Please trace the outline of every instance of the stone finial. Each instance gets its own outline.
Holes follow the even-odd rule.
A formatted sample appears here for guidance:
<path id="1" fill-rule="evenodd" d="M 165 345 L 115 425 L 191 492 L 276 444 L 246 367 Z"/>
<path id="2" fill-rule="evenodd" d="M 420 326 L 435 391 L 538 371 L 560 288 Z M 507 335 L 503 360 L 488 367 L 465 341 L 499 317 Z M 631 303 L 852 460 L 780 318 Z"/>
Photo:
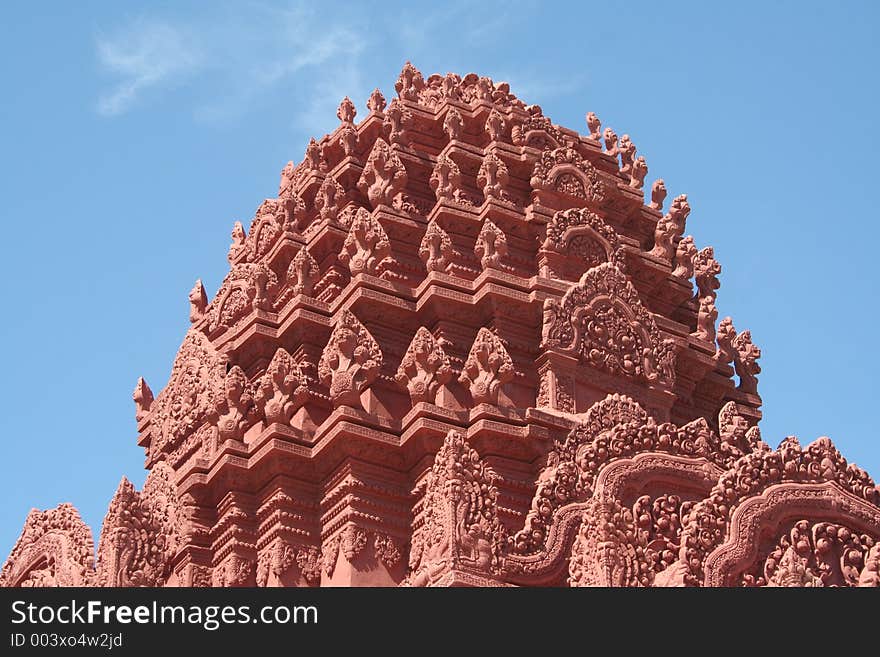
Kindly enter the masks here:
<path id="1" fill-rule="evenodd" d="M 368 198 L 373 207 L 381 205 L 393 206 L 406 186 L 408 178 L 406 170 L 401 160 L 392 150 L 388 143 L 381 138 L 377 138 L 367 160 L 357 185 L 359 190 Z"/>
<path id="2" fill-rule="evenodd" d="M 490 404 L 497 405 L 499 393 L 503 385 L 513 379 L 515 373 L 512 361 L 501 341 L 492 331 L 484 327 L 478 332 L 464 365 L 459 381 L 464 384 L 468 385 L 474 404 Z"/>
<path id="3" fill-rule="evenodd" d="M 360 395 L 376 380 L 383 362 L 383 356 L 378 344 L 363 325 L 347 308 L 342 313 L 334 329 L 318 363 L 318 373 L 321 384 L 329 387 L 329 394 L 334 407 L 345 405 L 361 409 Z"/>
<path id="4" fill-rule="evenodd" d="M 345 124 L 340 133 L 340 140 L 345 156 L 349 157 L 357 155 L 358 136 L 357 130 L 351 125 Z"/>
<path id="5" fill-rule="evenodd" d="M 419 256 L 424 263 L 427 271 L 446 272 L 454 253 L 452 242 L 449 236 L 433 219 L 428 225 L 426 232 L 421 242 L 419 250 Z"/>
<path id="6" fill-rule="evenodd" d="M 195 323 L 203 318 L 208 304 L 207 294 L 203 285 L 201 279 L 197 279 L 189 294 L 190 310 L 190 322 Z"/>
<path id="7" fill-rule="evenodd" d="M 295 257 L 291 260 L 286 273 L 286 280 L 294 295 L 300 295 L 311 296 L 315 282 L 317 282 L 319 271 L 317 264 L 305 247 L 302 247 Z"/>
<path id="8" fill-rule="evenodd" d="M 396 99 L 393 99 L 389 105 L 387 110 L 384 114 L 383 127 L 390 143 L 401 144 L 405 139 L 406 131 L 406 127 L 412 119 L 412 112 Z"/>
<path id="9" fill-rule="evenodd" d="M 698 290 L 698 296 L 703 297 L 711 295 L 714 296 L 716 291 L 720 286 L 720 282 L 717 277 L 721 273 L 722 269 L 720 264 L 714 257 L 714 250 L 712 246 L 704 248 L 697 253 L 693 262 L 694 275 Z"/>
<path id="10" fill-rule="evenodd" d="M 312 137 L 310 140 L 306 150 L 306 166 L 309 170 L 320 171 L 325 171 L 327 167 L 326 162 L 325 163 L 322 149 L 318 142 Z"/>
<path id="11" fill-rule="evenodd" d="M 500 269 L 500 259 L 506 255 L 508 251 L 506 236 L 490 219 L 486 218 L 483 223 L 481 230 L 476 241 L 474 250 L 475 254 L 480 260 L 481 266 L 485 269 Z"/>
<path id="12" fill-rule="evenodd" d="M 461 100 L 460 88 L 461 84 L 461 79 L 459 75 L 452 73 L 447 73 L 442 79 L 440 83 L 440 89 L 442 98 L 450 100 Z"/>
<path id="13" fill-rule="evenodd" d="M 757 375 L 761 372 L 761 368 L 757 361 L 761 356 L 761 351 L 752 341 L 750 330 L 745 330 L 737 335 L 733 341 L 733 345 L 736 351 L 736 357 L 734 361 L 735 370 L 740 380 L 738 389 L 749 394 L 757 394 Z"/>
<path id="14" fill-rule="evenodd" d="M 424 88 L 425 84 L 422 74 L 408 61 L 404 65 L 395 84 L 395 89 L 401 99 L 413 101 L 418 101 L 419 91 Z"/>
<path id="15" fill-rule="evenodd" d="M 509 175 L 507 167 L 499 157 L 493 153 L 488 153 L 484 158 L 477 175 L 477 184 L 482 189 L 485 199 L 492 198 L 500 200 L 508 200 L 509 196 L 506 190 L 506 187 L 509 181 Z"/>
<path id="16" fill-rule="evenodd" d="M 586 122 L 589 132 L 588 138 L 598 143 L 602 139 L 601 130 L 601 122 L 597 115 L 591 111 L 586 114 Z"/>
<path id="17" fill-rule="evenodd" d="M 267 424 L 277 423 L 288 424 L 296 408 L 304 402 L 308 396 L 307 381 L 300 366 L 283 347 L 279 347 L 257 385 L 254 399 Z"/>
<path id="18" fill-rule="evenodd" d="M 634 188 L 641 190 L 644 185 L 644 180 L 647 174 L 648 170 L 647 164 L 644 156 L 638 156 L 632 165 L 631 172 L 631 176 L 629 185 Z"/>
<path id="19" fill-rule="evenodd" d="M 352 276 L 363 274 L 378 276 L 380 272 L 380 266 L 391 253 L 391 245 L 387 235 L 379 222 L 370 212 L 363 208 L 358 208 L 339 256 L 340 263 L 348 264 Z"/>
<path id="20" fill-rule="evenodd" d="M 717 347 L 715 357 L 718 362 L 726 364 L 730 364 L 735 360 L 736 354 L 736 350 L 733 344 L 737 334 L 733 324 L 732 318 L 728 316 L 721 320 L 718 326 L 716 337 Z"/>
<path id="21" fill-rule="evenodd" d="M 135 418 L 137 422 L 141 422 L 149 412 L 154 398 L 153 393 L 143 377 L 139 377 L 133 392 L 133 398 L 136 408 Z"/>
<path id="22" fill-rule="evenodd" d="M 675 254 L 674 238 L 676 233 L 676 227 L 667 214 L 656 223 L 654 238 L 654 247 L 650 253 L 654 256 L 667 260 L 671 260 Z"/>
<path id="23" fill-rule="evenodd" d="M 605 149 L 605 153 L 615 158 L 618 156 L 620 151 L 618 147 L 618 138 L 615 132 L 610 127 L 606 127 L 603 134 Z"/>
<path id="24" fill-rule="evenodd" d="M 698 339 L 711 343 L 715 343 L 715 322 L 718 316 L 718 312 L 714 304 L 715 299 L 713 295 L 700 297 L 697 321 L 697 329 L 692 335 Z"/>
<path id="25" fill-rule="evenodd" d="M 721 451 L 729 454 L 738 459 L 741 455 L 751 452 L 756 445 L 749 441 L 749 423 L 739 412 L 736 402 L 730 400 L 721 409 L 718 416 L 718 425 Z"/>
<path id="26" fill-rule="evenodd" d="M 486 118 L 485 129 L 488 134 L 491 141 L 503 141 L 504 131 L 506 123 L 501 113 L 497 111 L 494 107 Z"/>
<path id="27" fill-rule="evenodd" d="M 227 258 L 230 263 L 234 261 L 244 249 L 245 247 L 246 234 L 242 224 L 240 221 L 235 221 L 231 233 L 231 237 L 232 241 L 228 251 Z"/>
<path id="28" fill-rule="evenodd" d="M 674 198 L 667 214 L 675 227 L 677 237 L 683 235 L 685 228 L 687 219 L 691 211 L 686 194 L 682 194 Z"/>
<path id="29" fill-rule="evenodd" d="M 314 205 L 318 210 L 321 220 L 326 221 L 336 221 L 345 199 L 345 193 L 342 187 L 333 176 L 327 175 L 324 179 L 314 198 Z"/>
<path id="30" fill-rule="evenodd" d="M 460 139 L 463 128 L 463 120 L 460 113 L 453 107 L 449 107 L 446 113 L 443 123 L 443 128 L 449 140 L 451 141 Z"/>
<path id="31" fill-rule="evenodd" d="M 448 154 L 442 153 L 439 157 L 429 180 L 429 185 L 434 192 L 438 201 L 452 202 L 458 200 L 461 193 L 461 173 L 459 167 Z"/>
<path id="32" fill-rule="evenodd" d="M 295 167 L 293 161 L 289 161 L 282 170 L 280 175 L 279 190 L 278 196 L 281 198 L 287 197 L 293 193 Z"/>
<path id="33" fill-rule="evenodd" d="M 664 179 L 656 179 L 652 185 L 651 192 L 651 200 L 650 207 L 655 210 L 662 211 L 663 204 L 667 194 Z"/>
<path id="34" fill-rule="evenodd" d="M 688 280 L 693 276 L 693 261 L 697 254 L 697 250 L 692 236 L 687 236 L 680 241 L 676 249 L 675 264 L 675 268 L 671 275 Z"/>
<path id="35" fill-rule="evenodd" d="M 396 376 L 396 381 L 407 388 L 413 404 L 420 402 L 434 403 L 438 389 L 452 380 L 453 372 L 449 358 L 444 351 L 441 345 L 427 328 L 419 327 L 402 360 Z"/>
<path id="36" fill-rule="evenodd" d="M 342 124 L 353 125 L 357 112 L 355 105 L 348 96 L 345 96 L 338 107 L 337 116 L 340 120 Z"/>
<path id="37" fill-rule="evenodd" d="M 366 106 L 371 113 L 378 114 L 382 114 L 386 106 L 386 100 L 384 96 L 377 87 L 370 95 L 367 101 Z"/>
<path id="38" fill-rule="evenodd" d="M 620 172 L 625 176 L 631 175 L 633 167 L 635 156 L 637 150 L 635 145 L 631 140 L 628 134 L 624 134 L 620 139 L 619 150 L 621 166 Z"/>

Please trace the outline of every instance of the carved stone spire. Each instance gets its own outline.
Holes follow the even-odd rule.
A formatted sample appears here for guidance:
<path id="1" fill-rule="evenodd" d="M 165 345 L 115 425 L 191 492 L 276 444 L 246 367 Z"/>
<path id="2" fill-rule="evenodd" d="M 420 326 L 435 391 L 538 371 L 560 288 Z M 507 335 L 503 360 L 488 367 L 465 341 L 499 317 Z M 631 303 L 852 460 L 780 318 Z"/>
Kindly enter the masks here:
<path id="1" fill-rule="evenodd" d="M 492 198 L 500 200 L 508 200 L 509 196 L 506 190 L 507 185 L 509 181 L 509 175 L 507 167 L 501 159 L 493 153 L 489 153 L 484 158 L 477 175 L 477 184 L 483 192 L 485 198 L 488 199 Z"/>
<path id="2" fill-rule="evenodd" d="M 512 361 L 501 341 L 492 331 L 484 327 L 478 332 L 464 365 L 459 381 L 464 384 L 468 385 L 474 404 L 488 404 L 497 405 L 499 393 L 503 385 L 512 380 L 515 372 Z"/>
<path id="3" fill-rule="evenodd" d="M 357 111 L 354 104 L 347 95 L 345 96 L 341 102 L 337 111 L 337 116 L 340 120 L 342 124 L 353 125 Z"/>
<path id="4" fill-rule="evenodd" d="M 311 296 L 313 291 L 314 283 L 318 280 L 319 270 L 317 264 L 308 252 L 306 248 L 302 247 L 295 257 L 291 260 L 286 273 L 286 280 L 294 295 L 300 295 Z"/>
<path id="5" fill-rule="evenodd" d="M 378 344 L 352 312 L 345 309 L 331 335 L 318 364 L 318 373 L 321 384 L 329 387 L 330 397 L 334 407 L 345 405 L 361 409 L 360 395 L 376 380 L 383 362 L 383 356 Z"/>
<path id="6" fill-rule="evenodd" d="M 407 183 L 407 172 L 400 158 L 393 152 L 388 143 L 381 138 L 377 138 L 369 155 L 365 166 L 357 185 L 359 190 L 367 197 L 374 208 L 380 205 L 392 206 L 401 194 Z"/>
<path id="7" fill-rule="evenodd" d="M 391 254 L 391 245 L 387 235 L 379 222 L 370 212 L 363 208 L 358 208 L 339 256 L 339 260 L 344 264 L 348 264 L 352 276 L 363 274 L 378 276 L 380 272 L 380 265 Z"/>
<path id="8" fill-rule="evenodd" d="M 133 398 L 136 408 L 136 412 L 135 417 L 137 422 L 141 422 L 149 412 L 154 398 L 153 393 L 143 377 L 139 377 L 133 392 Z"/>
<path id="9" fill-rule="evenodd" d="M 427 271 L 446 272 L 454 253 L 452 242 L 449 236 L 433 219 L 428 225 L 426 232 L 421 242 L 419 250 L 419 256 L 424 263 Z"/>
<path id="10" fill-rule="evenodd" d="M 396 381 L 407 388 L 413 404 L 420 402 L 434 403 L 439 386 L 449 383 L 453 374 L 449 358 L 445 353 L 441 345 L 427 328 L 419 327 L 402 360 L 396 376 Z"/>
<path id="11" fill-rule="evenodd" d="M 457 200 L 461 193 L 461 173 L 457 164 L 445 152 L 439 156 L 430 178 L 429 183 L 431 188 L 434 192 L 438 201 L 452 202 Z"/>
<path id="12" fill-rule="evenodd" d="M 476 241 L 474 251 L 481 264 L 484 269 L 500 269 L 500 262 L 501 258 L 507 255 L 508 250 L 506 237 L 502 231 L 490 220 L 486 218 Z"/>
<path id="13" fill-rule="evenodd" d="M 196 323 L 204 317 L 208 302 L 207 295 L 201 279 L 197 279 L 189 294 L 190 310 L 190 323 Z"/>
<path id="14" fill-rule="evenodd" d="M 421 73 L 407 60 L 395 84 L 395 89 L 401 99 L 413 101 L 418 101 L 418 93 L 425 85 L 424 79 Z"/>

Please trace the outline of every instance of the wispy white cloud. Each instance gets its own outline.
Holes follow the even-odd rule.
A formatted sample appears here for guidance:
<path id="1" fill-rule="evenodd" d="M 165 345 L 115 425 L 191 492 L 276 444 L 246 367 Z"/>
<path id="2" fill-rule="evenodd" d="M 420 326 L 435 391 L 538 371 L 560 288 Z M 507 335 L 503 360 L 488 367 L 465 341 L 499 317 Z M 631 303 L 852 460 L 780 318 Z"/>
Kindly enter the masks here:
<path id="1" fill-rule="evenodd" d="M 106 116 L 118 115 L 129 109 L 143 92 L 193 72 L 200 66 L 201 57 L 191 38 L 178 28 L 167 24 L 139 22 L 110 36 L 99 37 L 97 44 L 97 55 L 100 65 L 108 72 L 121 78 L 114 87 L 99 97 L 97 111 Z"/>
<path id="2" fill-rule="evenodd" d="M 358 30 L 351 15 L 343 22 L 335 15 L 322 16 L 314 6 L 298 4 L 281 9 L 260 5 L 250 5 L 223 13 L 197 26 L 180 23 L 137 21 L 97 41 L 98 60 L 103 69 L 123 78 L 99 99 L 97 111 L 106 116 L 118 115 L 135 107 L 136 102 L 151 92 L 158 92 L 186 77 L 192 78 L 192 111 L 198 120 L 219 121 L 242 114 L 260 97 L 301 74 L 306 77 L 295 82 L 321 86 L 326 77 L 315 80 L 308 79 L 317 67 L 344 68 L 350 80 L 356 67 L 356 59 L 366 45 L 368 37 Z"/>

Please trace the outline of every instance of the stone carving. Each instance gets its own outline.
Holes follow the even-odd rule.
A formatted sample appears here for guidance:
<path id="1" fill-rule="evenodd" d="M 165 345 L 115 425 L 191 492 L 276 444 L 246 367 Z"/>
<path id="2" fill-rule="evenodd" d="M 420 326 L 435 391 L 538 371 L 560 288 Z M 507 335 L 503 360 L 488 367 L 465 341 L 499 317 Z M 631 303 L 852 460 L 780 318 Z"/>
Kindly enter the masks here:
<path id="1" fill-rule="evenodd" d="M 280 176 L 278 198 L 287 198 L 292 196 L 294 192 L 297 174 L 297 170 L 292 161 L 289 161 L 282 170 Z M 235 228 L 233 231 L 233 238 L 235 241 Z"/>
<path id="2" fill-rule="evenodd" d="M 313 292 L 314 286 L 318 279 L 319 271 L 317 264 L 304 246 L 291 261 L 286 273 L 286 278 L 287 284 L 294 295 L 300 295 L 311 296 Z"/>
<path id="3" fill-rule="evenodd" d="M 447 110 L 443 124 L 443 128 L 449 140 L 452 141 L 460 139 L 463 128 L 463 121 L 459 112 L 452 107 Z"/>
<path id="4" fill-rule="evenodd" d="M 272 300 L 278 289 L 278 279 L 274 272 L 264 263 L 239 263 L 234 265 L 225 278 L 214 300 L 208 306 L 204 314 L 208 317 L 209 330 L 213 332 L 219 329 L 232 327 L 252 310 L 272 311 Z"/>
<path id="5" fill-rule="evenodd" d="M 277 539 L 261 551 L 258 557 L 256 571 L 256 584 L 260 587 L 266 587 L 272 574 L 278 581 L 296 564 L 296 552 L 294 547 L 282 539 Z"/>
<path id="6" fill-rule="evenodd" d="M 161 452 L 170 451 L 201 426 L 214 406 L 217 385 L 224 379 L 226 370 L 226 358 L 215 349 L 202 332 L 195 330 L 190 330 L 183 342 L 173 364 L 168 384 L 159 394 L 151 407 L 150 452 L 153 459 Z"/>
<path id="7" fill-rule="evenodd" d="M 428 271 L 446 272 L 454 254 L 454 250 L 450 237 L 435 221 L 430 221 L 419 248 L 419 255 Z"/>
<path id="8" fill-rule="evenodd" d="M 214 567 L 212 586 L 217 587 L 240 587 L 253 586 L 255 574 L 255 564 L 250 560 L 237 555 L 232 555 L 222 563 Z"/>
<path id="9" fill-rule="evenodd" d="M 401 99 L 418 102 L 419 98 L 419 92 L 423 90 L 425 86 L 424 78 L 420 72 L 407 60 L 395 84 L 395 89 Z"/>
<path id="10" fill-rule="evenodd" d="M 381 205 L 393 206 L 399 200 L 408 179 L 406 170 L 401 160 L 391 149 L 387 142 L 378 137 L 371 151 L 358 183 L 358 188 L 369 200 L 373 207 Z"/>
<path id="11" fill-rule="evenodd" d="M 676 248 L 675 263 L 675 268 L 671 275 L 688 280 L 694 275 L 694 260 L 697 255 L 697 250 L 692 236 L 685 236 L 678 244 Z"/>
<path id="12" fill-rule="evenodd" d="M 391 255 L 391 245 L 387 235 L 378 220 L 369 212 L 362 208 L 358 208 L 339 256 L 340 263 L 347 264 L 352 276 L 363 274 L 379 276 L 384 261 Z"/>
<path id="13" fill-rule="evenodd" d="M 620 139 L 619 146 L 619 151 L 621 166 L 620 173 L 626 177 L 631 176 L 633 169 L 635 159 L 636 147 L 632 142 L 628 134 L 624 134 Z"/>
<path id="14" fill-rule="evenodd" d="M 350 562 L 354 561 L 363 551 L 368 545 L 367 531 L 353 524 L 349 524 L 341 531 L 339 548 L 344 557 Z"/>
<path id="15" fill-rule="evenodd" d="M 500 572 L 505 531 L 497 515 L 497 487 L 498 475 L 484 463 L 477 452 L 469 446 L 463 434 L 455 431 L 449 431 L 435 459 L 431 471 L 413 493 L 421 496 L 422 525 L 414 531 L 410 554 L 408 583 L 414 586 L 425 586 L 437 582 L 443 574 L 456 570 L 467 570 L 490 574 Z"/>
<path id="16" fill-rule="evenodd" d="M 574 544 L 569 562 L 569 585 L 573 587 L 598 586 L 607 587 L 640 586 L 642 582 L 639 553 L 644 553 L 645 547 L 632 539 L 643 538 L 643 532 L 636 532 L 631 511 L 615 502 L 602 503 L 595 499 L 583 514 L 583 519 Z"/>
<path id="17" fill-rule="evenodd" d="M 715 340 L 715 323 L 719 314 L 714 303 L 714 296 L 708 295 L 699 299 L 699 306 L 697 318 L 697 329 L 692 335 L 698 339 L 714 344 Z"/>
<path id="18" fill-rule="evenodd" d="M 650 207 L 655 210 L 662 211 L 663 204 L 667 194 L 665 184 L 663 179 L 656 179 L 652 185 L 651 192 L 651 200 Z"/>
<path id="19" fill-rule="evenodd" d="M 478 332 L 464 365 L 459 381 L 468 386 L 474 404 L 488 404 L 497 405 L 499 394 L 503 385 L 513 379 L 515 372 L 512 360 L 501 341 L 492 331 L 483 326 Z"/>
<path id="20" fill-rule="evenodd" d="M 384 96 L 378 88 L 375 88 L 371 94 L 367 101 L 367 107 L 370 112 L 376 114 L 382 114 L 386 106 L 386 100 Z"/>
<path id="21" fill-rule="evenodd" d="M 498 141 L 502 141 L 503 139 L 506 123 L 501 113 L 493 108 L 487 117 L 485 125 L 485 130 L 489 137 L 490 142 Z"/>
<path id="22" fill-rule="evenodd" d="M 560 148 L 568 143 L 558 128 L 552 124 L 549 118 L 543 116 L 540 106 L 529 106 L 530 116 L 523 122 L 513 126 L 511 133 L 511 139 L 514 145 L 530 147 L 539 151 Z"/>
<path id="23" fill-rule="evenodd" d="M 744 392 L 751 394 L 757 394 L 757 375 L 762 371 L 757 361 L 761 355 L 761 351 L 752 341 L 750 331 L 746 330 L 738 334 L 733 341 L 733 346 L 736 350 L 736 356 L 734 360 L 735 369 L 740 381 L 738 388 Z"/>
<path id="24" fill-rule="evenodd" d="M 420 402 L 434 403 L 439 387 L 451 381 L 453 373 L 449 358 L 444 351 L 442 346 L 427 328 L 419 327 L 402 360 L 396 376 L 396 381 L 407 389 L 413 404 Z"/>
<path id="25" fill-rule="evenodd" d="M 395 539 L 385 534 L 376 533 L 374 540 L 374 551 L 378 560 L 387 568 L 391 569 L 399 564 L 402 558 L 400 547 Z"/>
<path id="26" fill-rule="evenodd" d="M 240 221 L 235 221 L 233 227 L 231 234 L 232 241 L 227 256 L 228 261 L 231 263 L 245 250 L 245 246 L 246 234 Z"/>
<path id="27" fill-rule="evenodd" d="M 307 169 L 313 171 L 318 171 L 323 172 L 327 170 L 327 164 L 324 158 L 323 150 L 315 139 L 311 138 L 306 150 L 305 159 L 305 164 Z"/>
<path id="28" fill-rule="evenodd" d="M 345 125 L 341 128 L 340 135 L 340 140 L 345 156 L 350 157 L 357 155 L 358 139 L 358 131 L 351 125 Z"/>
<path id="29" fill-rule="evenodd" d="M 361 408 L 360 396 L 375 380 L 384 361 L 380 347 L 367 330 L 350 311 L 344 309 L 334 329 L 318 363 L 318 372 L 320 383 L 328 387 L 331 401 L 335 407 L 344 405 Z"/>
<path id="30" fill-rule="evenodd" d="M 575 355 L 593 366 L 611 373 L 669 385 L 674 381 L 675 350 L 673 341 L 662 337 L 651 314 L 643 306 L 634 287 L 613 263 L 603 263 L 586 272 L 578 284 L 572 286 L 560 302 L 548 299 L 544 307 L 543 346 Z"/>
<path id="31" fill-rule="evenodd" d="M 249 389 L 249 381 L 240 366 L 234 365 L 226 375 L 222 387 L 215 396 L 214 408 L 209 416 L 216 425 L 218 445 L 228 440 L 242 441 L 245 431 L 253 421 L 254 401 Z"/>
<path id="32" fill-rule="evenodd" d="M 338 107 L 337 116 L 342 124 L 353 125 L 357 111 L 355 106 L 348 96 L 345 96 Z"/>
<path id="33" fill-rule="evenodd" d="M 326 176 L 315 196 L 314 205 L 318 209 L 321 220 L 328 221 L 337 221 L 343 204 L 345 199 L 345 193 L 341 185 L 331 176 Z"/>
<path id="34" fill-rule="evenodd" d="M 698 290 L 697 295 L 700 297 L 715 296 L 717 288 L 721 287 L 717 277 L 721 272 L 721 265 L 715 260 L 713 247 L 705 247 L 698 252 L 694 258 L 693 263 L 694 275 Z"/>
<path id="35" fill-rule="evenodd" d="M 62 504 L 54 509 L 43 511 L 33 509 L 27 517 L 22 532 L 0 572 L 0 586 L 9 587 L 81 586 L 89 584 L 94 571 L 94 548 L 90 529 L 83 522 L 77 510 L 71 504 Z"/>
<path id="36" fill-rule="evenodd" d="M 616 159 L 620 152 L 618 145 L 618 138 L 615 132 L 610 127 L 606 127 L 604 131 L 603 136 L 605 147 L 605 153 L 615 158 Z"/>
<path id="37" fill-rule="evenodd" d="M 151 406 L 154 400 L 153 393 L 143 377 L 139 377 L 133 392 L 133 398 L 136 408 L 135 418 L 137 422 L 141 422 L 149 414 Z"/>
<path id="38" fill-rule="evenodd" d="M 189 294 L 190 310 L 190 323 L 196 323 L 204 317 L 208 301 L 206 292 L 201 279 L 197 279 L 192 289 Z"/>
<path id="39" fill-rule="evenodd" d="M 598 143 L 602 139 L 601 130 L 601 122 L 594 112 L 591 111 L 586 114 L 586 123 L 589 131 L 588 138 Z"/>
<path id="40" fill-rule="evenodd" d="M 531 186 L 537 190 L 554 191 L 595 204 L 601 204 L 608 198 L 609 188 L 596 169 L 573 148 L 561 148 L 543 152 L 533 171 L 530 181 Z"/>
<path id="41" fill-rule="evenodd" d="M 480 232 L 476 241 L 474 251 L 476 256 L 479 260 L 483 269 L 500 269 L 500 260 L 508 253 L 506 235 L 492 222 L 487 217 L 484 221 Z"/>
<path id="42" fill-rule="evenodd" d="M 124 476 L 111 502 L 104 523 L 98 547 L 98 558 L 95 583 L 99 586 L 162 586 L 170 574 L 172 562 L 180 542 L 179 527 L 182 522 L 182 507 L 176 493 L 173 470 L 161 461 L 150 472 L 142 492 L 138 492 Z"/>
<path id="43" fill-rule="evenodd" d="M 254 400 L 267 424 L 275 423 L 288 424 L 297 407 L 303 404 L 308 397 L 308 383 L 301 366 L 297 363 L 283 347 L 279 347 L 266 369 L 264 374 L 257 383 Z"/>
<path id="44" fill-rule="evenodd" d="M 631 170 L 630 186 L 636 189 L 642 189 L 644 185 L 644 180 L 648 172 L 648 168 L 644 156 L 640 156 L 633 162 Z"/>
<path id="45" fill-rule="evenodd" d="M 509 182 L 509 173 L 506 165 L 498 156 L 493 153 L 489 153 L 484 158 L 477 175 L 477 184 L 482 191 L 485 199 L 494 199 L 509 202 L 510 198 L 506 188 Z"/>
<path id="46" fill-rule="evenodd" d="M 438 201 L 449 202 L 460 202 L 464 200 L 461 187 L 461 173 L 459 168 L 452 158 L 445 154 L 441 154 L 438 158 L 437 162 L 432 172 L 429 182 L 431 188 L 434 192 Z"/>
<path id="47" fill-rule="evenodd" d="M 383 127 L 388 136 L 389 142 L 393 144 L 400 144 L 405 141 L 406 133 L 406 126 L 412 121 L 412 113 L 396 99 L 393 99 L 384 114 Z"/>
<path id="48" fill-rule="evenodd" d="M 656 225 L 654 235 L 654 247 L 650 253 L 654 256 L 666 260 L 671 260 L 675 254 L 675 250 L 674 239 L 676 231 L 675 226 L 667 214 L 660 219 Z"/>
<path id="49" fill-rule="evenodd" d="M 569 280 L 578 280 L 585 271 L 604 262 L 614 262 L 622 271 L 625 265 L 625 258 L 616 232 L 602 220 L 600 216 L 585 208 L 574 208 L 555 213 L 547 225 L 546 234 L 539 253 L 539 260 L 543 271 L 547 276 Z"/>

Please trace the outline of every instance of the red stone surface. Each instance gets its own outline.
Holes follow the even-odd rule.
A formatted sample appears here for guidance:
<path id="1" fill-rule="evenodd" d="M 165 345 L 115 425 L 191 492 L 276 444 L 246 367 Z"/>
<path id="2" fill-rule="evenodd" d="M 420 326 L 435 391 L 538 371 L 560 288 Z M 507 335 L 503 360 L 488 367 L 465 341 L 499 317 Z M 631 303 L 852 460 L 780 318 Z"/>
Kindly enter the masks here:
<path id="1" fill-rule="evenodd" d="M 424 77 L 407 63 L 389 104 L 377 89 L 360 124 L 351 100 L 342 100 L 337 130 L 308 144 L 303 162 L 283 168 L 278 197 L 262 202 L 247 231 L 236 221 L 229 253 L 230 272 L 211 301 L 199 280 L 189 294 L 191 326 L 174 362 L 168 384 L 155 398 L 142 378 L 134 391 L 139 437 L 150 473 L 140 493 L 124 478 L 108 509 L 94 558 L 92 535 L 71 505 L 32 513 L 0 576 L 4 586 L 372 586 L 376 585 L 877 586 L 880 579 L 880 492 L 865 472 L 846 462 L 826 437 L 802 447 L 791 437 L 773 451 L 760 439 L 759 348 L 715 307 L 721 269 L 710 247 L 699 248 L 685 232 L 691 209 L 683 193 L 668 203 L 662 179 L 644 188 L 648 166 L 628 134 L 620 137 L 590 112 L 585 136 L 558 125 L 493 81 L 471 74 Z"/>

